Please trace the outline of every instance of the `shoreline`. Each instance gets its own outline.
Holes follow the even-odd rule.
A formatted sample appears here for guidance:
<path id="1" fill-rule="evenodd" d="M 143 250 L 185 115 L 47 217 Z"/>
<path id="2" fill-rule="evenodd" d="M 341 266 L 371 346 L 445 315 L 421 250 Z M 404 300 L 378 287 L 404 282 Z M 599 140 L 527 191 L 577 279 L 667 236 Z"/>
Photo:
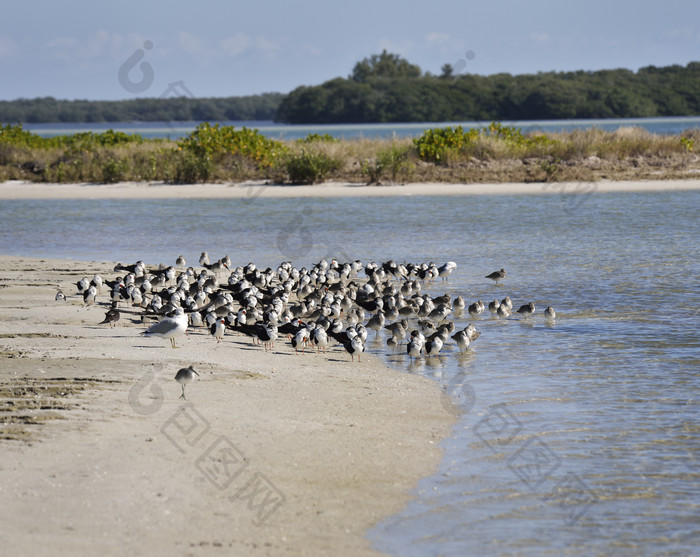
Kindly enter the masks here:
<path id="1" fill-rule="evenodd" d="M 0 382 L 5 408 L 0 439 L 0 488 L 4 503 L 0 512 L 0 543 L 11 553 L 39 555 L 208 554 L 223 548 L 246 555 L 378 555 L 364 535 L 373 525 L 402 509 L 420 479 L 434 472 L 442 457 L 441 441 L 449 436 L 456 417 L 441 406 L 441 389 L 435 381 L 390 369 L 369 354 L 358 364 L 337 348 L 324 355 L 296 355 L 285 339 L 279 339 L 272 354 L 252 345 L 248 338 L 229 334 L 218 345 L 206 330 L 191 332 L 174 351 L 166 340 L 142 338 L 143 325 L 126 312 L 115 329 L 101 324 L 109 296 L 103 292 L 94 306 L 84 307 L 73 283 L 98 271 L 105 278 L 114 278 L 113 264 L 4 256 L 0 256 Z M 187 401 L 179 400 L 180 386 L 173 380 L 176 370 L 193 363 L 202 376 L 186 388 Z M 254 499 L 254 487 L 268 487 L 269 505 Z M 228 447 L 229 463 L 213 457 L 222 447 Z M 68 295 L 67 302 L 53 300 L 58 287 Z M 223 474 L 227 465 L 237 472 Z"/>
<path id="2" fill-rule="evenodd" d="M 700 190 L 700 178 L 679 180 L 567 182 L 525 183 L 484 183 L 462 184 L 440 183 L 412 183 L 392 185 L 370 185 L 342 182 L 327 182 L 315 185 L 280 185 L 257 181 L 237 183 L 210 183 L 187 185 L 176 185 L 160 183 L 125 182 L 114 184 L 58 184 L 15 181 L 0 183 L 0 200 L 63 199 L 195 199 L 242 199 L 250 203 L 258 198 L 353 197 L 376 197 L 426 195 L 449 196 L 478 195 L 561 194 L 583 194 L 587 193 Z"/>

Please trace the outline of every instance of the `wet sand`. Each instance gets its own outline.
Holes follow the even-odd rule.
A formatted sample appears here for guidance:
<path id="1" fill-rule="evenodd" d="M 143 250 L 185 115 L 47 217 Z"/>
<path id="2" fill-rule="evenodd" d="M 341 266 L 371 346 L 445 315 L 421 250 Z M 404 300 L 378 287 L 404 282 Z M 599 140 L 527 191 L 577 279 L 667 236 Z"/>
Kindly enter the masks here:
<path id="1" fill-rule="evenodd" d="M 129 182 L 114 184 L 51 184 L 11 181 L 0 183 L 0 200 L 21 199 L 128 199 L 139 198 L 148 199 L 171 198 L 237 198 L 251 201 L 259 197 L 339 197 L 362 196 L 429 195 L 453 196 L 460 195 L 567 194 L 583 194 L 591 192 L 694 190 L 700 189 L 700 179 L 682 180 L 619 181 L 475 184 L 419 183 L 372 186 L 361 184 L 338 183 L 330 182 L 314 185 L 295 186 L 268 184 L 261 182 L 235 183 L 213 183 L 186 185 Z"/>
<path id="2" fill-rule="evenodd" d="M 123 314 L 117 326 L 99 325 L 108 306 L 105 290 L 93 306 L 84 307 L 73 283 L 96 272 L 113 279 L 113 264 L 0 256 L 0 547 L 9 555 L 375 555 L 364 536 L 367 528 L 403 507 L 419 479 L 435 471 L 441 456 L 440 444 L 454 424 L 454 414 L 444 407 L 437 382 L 391 370 L 370 354 L 353 363 L 343 349 L 333 348 L 326 354 L 296 355 L 288 342 L 281 338 L 269 354 L 245 337 L 228 333 L 219 345 L 205 330 L 192 332 L 172 350 L 169 341 L 139 335 L 146 328 L 135 315 Z M 177 369 L 192 364 L 202 376 L 186 387 L 187 401 L 180 400 L 181 388 L 174 380 Z M 67 301 L 54 301 L 58 287 L 68 296 Z"/>

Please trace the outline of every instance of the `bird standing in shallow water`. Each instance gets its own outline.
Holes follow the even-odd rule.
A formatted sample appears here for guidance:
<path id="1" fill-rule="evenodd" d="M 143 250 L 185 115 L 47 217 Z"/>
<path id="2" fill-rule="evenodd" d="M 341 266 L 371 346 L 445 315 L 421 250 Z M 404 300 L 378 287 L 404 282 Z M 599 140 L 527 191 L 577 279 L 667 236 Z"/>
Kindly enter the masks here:
<path id="1" fill-rule="evenodd" d="M 469 337 L 466 331 L 461 330 L 451 337 L 457 344 L 461 352 L 469 347 L 470 341 Z"/>
<path id="2" fill-rule="evenodd" d="M 521 306 L 517 311 L 517 312 L 525 317 L 528 317 L 532 315 L 535 311 L 535 305 L 533 302 L 529 302 L 529 303 Z"/>
<path id="3" fill-rule="evenodd" d="M 485 277 L 489 279 L 494 281 L 497 285 L 500 280 L 503 280 L 506 276 L 506 272 L 504 268 L 501 268 L 500 271 L 495 271 Z"/>
<path id="4" fill-rule="evenodd" d="M 545 318 L 549 320 L 553 320 L 557 317 L 555 311 L 552 306 L 548 306 L 544 311 Z"/>
<path id="5" fill-rule="evenodd" d="M 175 377 L 176 381 L 181 384 L 182 388 L 182 393 L 180 398 L 186 400 L 185 393 L 185 385 L 193 381 L 195 373 L 199 377 L 198 371 L 194 370 L 193 366 L 188 366 L 190 367 L 180 369 L 177 373 Z"/>

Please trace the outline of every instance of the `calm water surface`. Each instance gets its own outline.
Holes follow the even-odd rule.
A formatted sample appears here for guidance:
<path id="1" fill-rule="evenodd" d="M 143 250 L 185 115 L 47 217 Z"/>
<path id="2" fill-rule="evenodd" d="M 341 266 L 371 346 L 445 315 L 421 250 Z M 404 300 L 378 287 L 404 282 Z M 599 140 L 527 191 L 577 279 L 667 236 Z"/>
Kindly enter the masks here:
<path id="1" fill-rule="evenodd" d="M 3 201 L 0 207 L 0 254 L 172 264 L 181 253 L 192 263 L 205 248 L 215 258 L 228 253 L 236 264 L 276 265 L 284 259 L 307 265 L 332 255 L 341 259 L 458 262 L 449 282 L 428 287 L 432 294 L 463 294 L 469 302 L 511 296 L 516 307 L 533 300 L 538 310 L 533 318 L 492 319 L 488 311 L 474 322 L 482 335 L 464 355 L 447 343 L 439 358 L 411 364 L 404 355 L 387 352 L 383 337 L 371 341 L 368 348 L 402 371 L 436 378 L 445 388 L 441 412 L 460 412 L 451 437 L 444 442 L 445 455 L 437 474 L 421 481 L 411 502 L 403 511 L 372 529 L 368 534 L 377 549 L 396 555 L 691 555 L 700 543 L 700 428 L 698 424 L 700 376 L 699 328 L 700 316 L 699 192 L 674 191 L 657 193 L 442 197 L 408 197 L 353 199 L 159 200 Z M 484 275 L 504 266 L 509 274 L 500 286 L 483 279 Z M 556 307 L 557 321 L 548 324 L 541 313 L 548 304 Z"/>
<path id="2" fill-rule="evenodd" d="M 418 137 L 428 128 L 461 125 L 466 128 L 476 128 L 488 126 L 489 122 L 431 122 L 409 123 L 345 124 L 331 124 L 323 125 L 315 124 L 293 125 L 280 124 L 270 121 L 225 121 L 220 124 L 259 129 L 260 133 L 270 138 L 292 140 L 306 137 L 309 133 L 328 134 L 334 137 L 347 139 L 366 138 Z M 621 127 L 641 127 L 653 133 L 662 134 L 679 134 L 686 130 L 700 127 L 700 116 L 680 116 L 674 117 L 590 119 L 525 121 L 503 122 L 520 128 L 524 131 L 551 132 L 568 131 L 593 127 L 614 131 Z M 98 133 L 111 129 L 128 133 L 139 133 L 145 138 L 167 138 L 176 139 L 186 135 L 193 131 L 200 122 L 114 122 L 110 123 L 53 123 L 25 124 L 24 128 L 46 137 L 90 131 Z"/>

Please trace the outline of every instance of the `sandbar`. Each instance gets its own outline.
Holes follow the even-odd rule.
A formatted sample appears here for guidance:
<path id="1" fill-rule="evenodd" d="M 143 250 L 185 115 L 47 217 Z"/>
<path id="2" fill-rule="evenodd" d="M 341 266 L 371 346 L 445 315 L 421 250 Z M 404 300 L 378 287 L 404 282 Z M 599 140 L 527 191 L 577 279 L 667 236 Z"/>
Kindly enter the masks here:
<path id="1" fill-rule="evenodd" d="M 136 315 L 124 314 L 115 328 L 99 324 L 106 311 L 108 294 L 98 295 L 98 304 L 85 307 L 73 284 L 85 275 L 114 278 L 113 263 L 73 261 L 0 256 L 0 546 L 6 555 L 150 555 L 376 555 L 365 535 L 368 528 L 404 507 L 419 479 L 435 472 L 442 454 L 441 445 L 455 423 L 455 413 L 446 407 L 437 381 L 391 369 L 367 353 L 355 363 L 340 347 L 325 354 L 297 354 L 283 338 L 268 353 L 245 337 L 228 333 L 219 344 L 203 329 L 178 340 L 179 348 L 173 349 L 168 341 L 139 335 L 145 328 Z M 177 370 L 191 364 L 202 376 L 186 387 L 187 400 L 180 400 L 181 388 L 173 379 Z M 68 296 L 66 301 L 54 300 L 58 287 Z"/>
<path id="2" fill-rule="evenodd" d="M 260 198 L 347 197 L 365 196 L 370 197 L 435 195 L 440 196 L 542 194 L 577 194 L 588 193 L 693 190 L 700 190 L 700 179 L 678 180 L 647 180 L 579 182 L 519 183 L 485 183 L 463 184 L 437 183 L 413 183 L 389 185 L 372 185 L 338 182 L 329 182 L 313 185 L 280 185 L 261 182 L 227 183 L 212 183 L 185 185 L 127 182 L 112 184 L 58 184 L 11 181 L 0 183 L 0 200 L 39 199 L 121 199 L 226 198 L 249 200 Z"/>

